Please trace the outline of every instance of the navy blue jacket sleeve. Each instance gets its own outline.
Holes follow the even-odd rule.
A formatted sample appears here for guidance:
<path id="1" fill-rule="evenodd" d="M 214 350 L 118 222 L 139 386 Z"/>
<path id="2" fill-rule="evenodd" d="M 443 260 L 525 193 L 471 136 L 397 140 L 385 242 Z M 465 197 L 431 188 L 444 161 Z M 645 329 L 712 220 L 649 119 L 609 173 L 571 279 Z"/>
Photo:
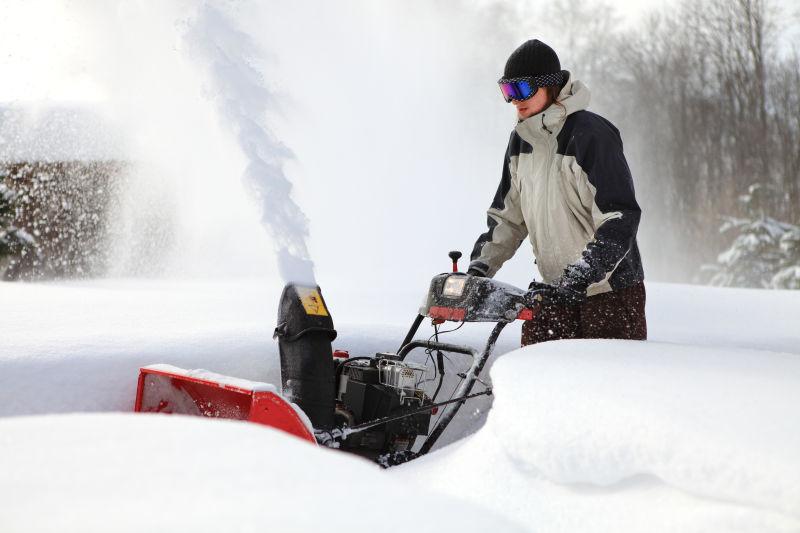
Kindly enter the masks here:
<path id="1" fill-rule="evenodd" d="M 622 142 L 618 130 L 608 121 L 601 119 L 576 134 L 571 140 L 577 162 L 587 175 L 589 182 L 595 189 L 592 211 L 595 224 L 595 234 L 582 253 L 581 259 L 566 268 L 558 284 L 582 292 L 591 284 L 603 281 L 635 247 L 635 239 L 641 215 L 641 209 L 636 200 L 631 173 L 624 155 Z"/>

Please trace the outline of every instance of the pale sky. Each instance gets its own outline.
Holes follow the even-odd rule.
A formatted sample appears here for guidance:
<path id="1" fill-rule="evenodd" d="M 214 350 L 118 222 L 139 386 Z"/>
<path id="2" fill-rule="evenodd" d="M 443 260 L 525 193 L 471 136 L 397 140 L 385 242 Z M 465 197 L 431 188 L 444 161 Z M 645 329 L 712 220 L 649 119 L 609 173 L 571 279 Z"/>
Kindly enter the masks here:
<path id="1" fill-rule="evenodd" d="M 0 11 L 0 101 L 92 101 L 103 98 L 103 92 L 93 74 L 93 53 L 92 28 L 86 28 L 86 13 L 98 0 L 67 1 L 55 0 L 3 0 Z M 607 0 L 631 23 L 635 23 L 648 12 L 675 4 L 677 0 Z M 781 22 L 798 25 L 800 18 L 796 0 L 776 0 L 786 15 Z M 475 6 L 493 3 L 497 0 L 475 0 Z M 154 10 L 158 11 L 158 2 L 153 2 Z M 189 8 L 193 2 L 185 2 Z"/>
<path id="2" fill-rule="evenodd" d="M 84 27 L 86 19 L 81 13 L 94 4 L 92 0 L 74 2 L 34 0 L 4 0 L 0 9 L 0 96 L 0 102 L 17 101 L 95 101 L 103 98 L 103 90 L 93 75 L 93 43 L 91 37 L 92 30 Z M 617 0 L 613 2 L 629 20 L 634 21 L 649 9 L 668 4 L 673 0 Z"/>

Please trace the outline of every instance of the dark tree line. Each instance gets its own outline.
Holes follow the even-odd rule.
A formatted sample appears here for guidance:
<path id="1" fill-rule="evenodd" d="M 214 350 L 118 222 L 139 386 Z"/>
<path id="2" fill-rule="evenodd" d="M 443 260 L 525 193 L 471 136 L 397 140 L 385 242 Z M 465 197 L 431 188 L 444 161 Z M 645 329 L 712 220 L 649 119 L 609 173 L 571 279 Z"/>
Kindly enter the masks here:
<path id="1" fill-rule="evenodd" d="M 0 162 L 0 280 L 38 280 L 45 279 L 95 277 L 105 273 L 109 251 L 108 242 L 111 237 L 109 220 L 112 213 L 117 210 L 122 164 L 114 162 Z"/>

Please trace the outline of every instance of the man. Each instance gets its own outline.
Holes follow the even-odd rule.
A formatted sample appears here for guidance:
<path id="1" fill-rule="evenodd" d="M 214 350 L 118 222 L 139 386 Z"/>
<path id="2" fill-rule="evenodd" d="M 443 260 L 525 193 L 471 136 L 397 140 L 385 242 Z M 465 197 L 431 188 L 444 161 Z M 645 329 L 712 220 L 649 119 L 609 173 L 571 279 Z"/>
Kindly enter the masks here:
<path id="1" fill-rule="evenodd" d="M 518 122 L 510 137 L 499 187 L 488 213 L 488 231 L 479 237 L 472 252 L 469 274 L 492 277 L 528 235 L 544 283 L 533 282 L 530 287 L 544 293 L 545 301 L 539 314 L 523 325 L 522 345 L 567 338 L 595 338 L 646 339 L 645 294 L 643 271 L 636 236 L 641 210 L 635 198 L 633 184 L 618 130 L 605 118 L 586 110 L 589 103 L 589 89 L 560 68 L 560 62 L 552 48 L 537 40 L 528 40 L 510 55 L 499 83 L 505 99 L 516 107 Z"/>

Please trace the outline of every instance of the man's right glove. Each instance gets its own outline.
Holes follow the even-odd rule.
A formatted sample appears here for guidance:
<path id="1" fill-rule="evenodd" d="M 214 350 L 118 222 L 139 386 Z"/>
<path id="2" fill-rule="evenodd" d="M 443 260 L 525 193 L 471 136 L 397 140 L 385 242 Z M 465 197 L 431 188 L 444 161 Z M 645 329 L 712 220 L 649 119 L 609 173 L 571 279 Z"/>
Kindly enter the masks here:
<path id="1" fill-rule="evenodd" d="M 544 299 L 544 303 L 551 304 L 575 306 L 584 303 L 586 299 L 586 294 L 564 286 L 558 286 L 534 281 L 529 285 L 528 300 L 534 303 L 536 295 L 540 295 Z"/>

